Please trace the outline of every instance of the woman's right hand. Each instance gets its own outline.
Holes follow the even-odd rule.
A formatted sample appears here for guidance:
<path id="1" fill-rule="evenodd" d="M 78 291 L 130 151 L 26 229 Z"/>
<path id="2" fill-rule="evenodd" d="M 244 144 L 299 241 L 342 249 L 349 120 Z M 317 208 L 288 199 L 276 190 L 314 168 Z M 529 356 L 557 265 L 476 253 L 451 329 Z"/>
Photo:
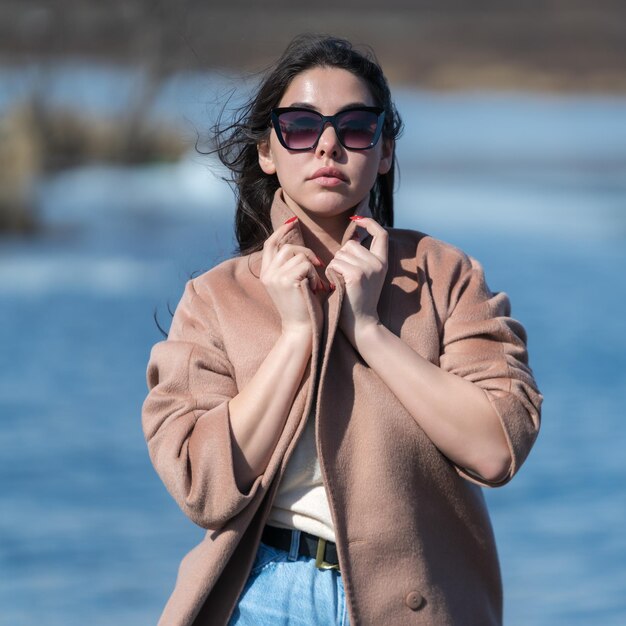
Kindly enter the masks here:
<path id="1" fill-rule="evenodd" d="M 324 288 L 323 284 L 314 267 L 324 265 L 310 249 L 300 245 L 288 244 L 278 245 L 280 240 L 295 226 L 296 220 L 282 224 L 265 242 L 263 248 L 260 278 L 273 301 L 281 317 L 283 330 L 290 330 L 294 329 L 300 331 L 304 328 L 311 329 L 311 320 L 307 305 L 301 289 L 302 284 L 306 283 L 313 292 Z"/>
<path id="2" fill-rule="evenodd" d="M 322 282 L 314 267 L 321 263 L 310 249 L 303 246 L 280 242 L 294 226 L 293 222 L 282 225 L 266 241 L 263 248 L 260 278 L 281 317 L 282 332 L 254 375 L 229 402 L 229 416 L 233 442 L 232 453 L 237 485 L 242 493 L 248 493 L 256 478 L 264 473 L 278 442 L 313 353 L 314 330 L 307 302 L 305 290 L 322 288 Z M 316 321 L 322 319 L 320 302 L 317 297 L 312 297 Z"/>

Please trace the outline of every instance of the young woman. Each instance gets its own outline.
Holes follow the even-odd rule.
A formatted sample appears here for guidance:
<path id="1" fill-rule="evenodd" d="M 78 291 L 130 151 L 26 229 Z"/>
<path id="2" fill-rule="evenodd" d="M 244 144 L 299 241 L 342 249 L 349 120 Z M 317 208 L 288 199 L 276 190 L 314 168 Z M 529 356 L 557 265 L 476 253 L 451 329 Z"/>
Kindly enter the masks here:
<path id="1" fill-rule="evenodd" d="M 493 536 L 480 485 L 499 486 L 511 479 L 528 453 L 538 432 L 541 400 L 527 362 L 525 331 L 510 315 L 508 297 L 488 291 L 480 265 L 458 249 L 416 231 L 393 229 L 394 143 L 402 126 L 381 69 L 374 60 L 354 50 L 348 42 L 325 36 L 301 36 L 291 43 L 234 123 L 217 134 L 219 154 L 232 171 L 237 190 L 236 230 L 241 253 L 188 283 L 173 319 L 168 339 L 154 346 L 148 370 L 149 393 L 143 409 L 143 423 L 152 461 L 171 494 L 194 522 L 208 529 L 205 540 L 183 559 L 175 589 L 160 620 L 162 625 L 413 624 L 483 626 L 502 623 L 501 581 Z"/>

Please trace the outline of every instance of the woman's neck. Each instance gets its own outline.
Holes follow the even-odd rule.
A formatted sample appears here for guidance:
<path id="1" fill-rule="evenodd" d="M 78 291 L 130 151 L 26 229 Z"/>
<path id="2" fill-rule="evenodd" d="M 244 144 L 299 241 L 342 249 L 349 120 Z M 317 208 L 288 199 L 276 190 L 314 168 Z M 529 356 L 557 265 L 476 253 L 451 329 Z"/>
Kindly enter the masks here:
<path id="1" fill-rule="evenodd" d="M 341 246 L 341 242 L 346 229 L 349 223 L 348 214 L 344 214 L 331 218 L 326 218 L 319 221 L 312 220 L 305 215 L 299 218 L 301 231 L 305 246 L 313 251 L 325 264 L 329 263 Z"/>
<path id="2" fill-rule="evenodd" d="M 312 216 L 309 212 L 305 211 L 283 193 L 283 198 L 286 204 L 299 219 L 299 224 L 305 246 L 310 249 L 327 265 L 341 246 L 341 242 L 346 229 L 350 223 L 349 216 L 353 214 L 351 210 L 332 216 Z"/>

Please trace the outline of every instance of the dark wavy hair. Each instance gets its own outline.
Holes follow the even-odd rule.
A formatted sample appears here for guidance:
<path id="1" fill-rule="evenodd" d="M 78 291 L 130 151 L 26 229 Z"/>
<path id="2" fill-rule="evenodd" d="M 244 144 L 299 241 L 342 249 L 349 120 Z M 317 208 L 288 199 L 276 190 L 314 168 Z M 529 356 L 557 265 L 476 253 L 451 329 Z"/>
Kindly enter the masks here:
<path id="1" fill-rule="evenodd" d="M 233 185 L 237 202 L 235 226 L 239 254 L 244 255 L 261 249 L 265 240 L 272 232 L 270 210 L 274 194 L 279 185 L 277 175 L 266 175 L 259 167 L 257 145 L 268 137 L 270 130 L 270 116 L 272 108 L 276 107 L 294 77 L 305 70 L 317 67 L 335 67 L 349 71 L 366 82 L 376 104 L 386 110 L 382 138 L 395 140 L 401 132 L 402 122 L 393 102 L 387 81 L 373 53 L 369 49 L 360 53 L 346 40 L 327 35 L 303 34 L 293 39 L 279 59 L 268 69 L 255 93 L 248 102 L 236 110 L 228 123 L 223 124 L 223 111 L 213 128 L 214 147 L 211 152 L 216 153 L 221 161 L 230 171 L 229 182 Z M 387 174 L 379 175 L 370 193 L 370 208 L 375 219 L 383 225 L 393 226 L 393 194 L 396 163 L 394 147 L 392 166 Z"/>

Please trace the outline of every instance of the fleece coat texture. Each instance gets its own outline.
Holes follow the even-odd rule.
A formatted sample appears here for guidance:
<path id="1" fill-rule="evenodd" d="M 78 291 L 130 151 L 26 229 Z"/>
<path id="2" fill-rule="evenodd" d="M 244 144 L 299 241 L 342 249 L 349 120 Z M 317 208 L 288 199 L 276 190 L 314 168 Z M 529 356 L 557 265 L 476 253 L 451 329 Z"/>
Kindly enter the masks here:
<path id="1" fill-rule="evenodd" d="M 239 489 L 233 467 L 228 402 L 253 376 L 282 331 L 279 315 L 259 278 L 261 252 L 228 260 L 189 282 L 174 315 L 168 339 L 153 346 L 148 369 L 148 395 L 143 406 L 143 426 L 152 462 L 165 485 L 187 516 L 208 531 L 203 541 L 182 560 L 175 588 L 158 623 L 162 626 L 218 626 L 227 624 L 250 571 L 276 490 L 311 409 L 316 423 L 316 444 L 332 515 L 351 625 L 491 626 L 502 623 L 502 588 L 495 542 L 481 487 L 485 482 L 452 463 L 432 443 L 415 420 L 354 349 L 337 324 L 344 292 L 342 278 L 334 273 L 335 289 L 322 308 L 324 319 L 316 319 L 308 287 L 302 287 L 312 315 L 313 352 L 267 469 L 245 493 Z M 488 291 L 481 265 L 456 248 L 416 231 L 389 228 L 388 271 L 377 308 L 381 322 L 428 361 L 483 388 L 500 418 L 513 458 L 507 477 L 494 487 L 506 483 L 515 474 L 530 451 L 539 430 L 541 398 L 528 365 L 525 330 L 511 317 L 508 296 Z M 293 216 L 278 192 L 270 212 L 274 230 Z M 297 226 L 283 240 L 304 245 Z M 357 225 L 349 224 L 343 242 L 352 236 Z M 371 240 L 368 235 L 361 242 L 367 247 Z"/>

